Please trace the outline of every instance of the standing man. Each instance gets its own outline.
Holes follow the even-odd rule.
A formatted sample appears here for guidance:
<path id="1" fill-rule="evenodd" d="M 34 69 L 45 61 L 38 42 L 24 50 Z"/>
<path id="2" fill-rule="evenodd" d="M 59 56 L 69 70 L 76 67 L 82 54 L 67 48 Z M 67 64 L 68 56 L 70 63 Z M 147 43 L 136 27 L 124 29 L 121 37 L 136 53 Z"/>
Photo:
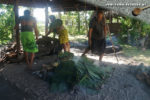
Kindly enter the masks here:
<path id="1" fill-rule="evenodd" d="M 102 61 L 102 60 L 106 46 L 106 42 L 105 38 L 107 34 L 106 30 L 106 26 L 105 19 L 103 11 L 98 11 L 96 15 L 97 16 L 93 18 L 90 22 L 89 28 L 88 41 L 89 46 L 82 55 L 83 56 L 90 50 L 92 50 L 93 53 L 98 53 L 99 55 L 99 60 Z"/>
<path id="2" fill-rule="evenodd" d="M 15 24 L 20 24 L 21 22 L 21 32 L 20 36 L 24 52 L 25 56 L 26 62 L 28 65 L 27 69 L 28 68 L 30 71 L 32 68 L 32 66 L 35 54 L 34 53 L 38 52 L 38 48 L 36 42 L 37 39 L 38 41 L 38 36 L 39 32 L 37 28 L 37 26 L 36 19 L 29 14 L 31 14 L 29 10 L 25 10 L 24 12 L 24 16 L 22 16 L 20 17 L 18 22 Z M 31 53 L 31 56 L 29 61 L 28 53 Z M 33 31 L 34 29 L 35 35 L 34 37 Z M 15 27 L 16 30 L 18 27 Z M 36 35 L 36 39 L 35 41 L 35 37 Z"/>
<path id="3" fill-rule="evenodd" d="M 55 21 L 56 19 L 54 15 L 53 15 L 49 16 L 49 17 L 51 21 L 51 24 L 50 24 L 48 33 L 45 35 L 48 36 L 52 31 L 53 33 L 53 38 L 55 38 L 57 32 L 56 28 L 54 24 L 55 24 Z"/>

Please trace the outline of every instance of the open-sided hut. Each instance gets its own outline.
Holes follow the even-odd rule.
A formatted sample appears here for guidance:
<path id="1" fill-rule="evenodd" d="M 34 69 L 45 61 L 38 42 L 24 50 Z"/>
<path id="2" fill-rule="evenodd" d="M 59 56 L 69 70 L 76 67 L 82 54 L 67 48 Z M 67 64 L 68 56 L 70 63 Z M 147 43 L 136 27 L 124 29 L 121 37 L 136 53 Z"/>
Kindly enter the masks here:
<path id="1" fill-rule="evenodd" d="M 78 11 L 95 10 L 97 9 L 106 10 L 105 8 L 98 7 L 94 5 L 87 3 L 86 0 L 0 0 L 0 4 L 9 4 L 14 5 L 15 19 L 16 22 L 18 19 L 18 6 L 32 7 L 39 8 L 45 8 L 45 33 L 47 33 L 48 29 L 48 7 L 51 7 L 52 11 Z M 20 41 L 19 30 L 16 30 L 16 35 L 17 47 L 17 51 L 19 54 L 20 48 Z M 115 16 L 119 16 L 115 14 L 110 15 L 112 16 L 107 15 L 106 17 L 110 17 L 111 18 L 107 18 L 111 20 L 109 21 L 112 22 L 112 17 Z M 118 28 L 118 24 L 114 25 L 110 25 L 113 26 L 117 26 Z M 115 28 L 111 27 L 113 28 L 111 29 L 117 29 Z M 111 24 L 113 23 L 110 23 Z M 114 31 L 115 33 L 115 30 Z"/>
<path id="2" fill-rule="evenodd" d="M 9 4 L 14 5 L 15 19 L 16 22 L 18 19 L 18 6 L 34 7 L 39 8 L 45 8 L 45 16 L 46 14 L 45 19 L 46 19 L 45 24 L 45 31 L 47 34 L 48 28 L 48 7 L 51 7 L 52 9 L 52 11 L 74 11 L 89 10 L 93 10 L 97 7 L 93 6 L 95 5 L 87 4 L 86 0 L 81 2 L 80 0 L 0 0 L 0 4 Z M 17 48 L 17 49 L 18 54 L 20 50 L 20 41 L 19 30 L 16 30 L 16 34 Z M 102 9 L 101 7 L 100 9 Z"/>

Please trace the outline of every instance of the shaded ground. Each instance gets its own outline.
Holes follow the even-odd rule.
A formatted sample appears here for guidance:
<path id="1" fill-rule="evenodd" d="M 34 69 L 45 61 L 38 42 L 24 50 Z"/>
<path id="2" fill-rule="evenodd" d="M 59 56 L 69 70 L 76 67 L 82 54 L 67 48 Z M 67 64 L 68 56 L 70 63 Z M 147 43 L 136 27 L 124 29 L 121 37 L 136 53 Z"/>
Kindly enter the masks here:
<path id="1" fill-rule="evenodd" d="M 130 73 L 130 67 L 134 65 L 133 71 L 141 62 L 137 62 L 133 60 L 135 59 L 129 58 L 128 59 L 120 54 L 118 54 L 119 61 L 118 65 L 116 59 L 113 54 L 107 54 L 109 55 L 105 55 L 103 60 L 104 62 L 99 65 L 102 66 L 111 66 L 115 69 L 112 75 L 103 86 L 101 90 L 101 93 L 97 96 L 102 100 L 150 100 L 150 95 L 149 97 L 150 92 L 150 90 L 149 92 L 150 87 L 149 87 L 143 83 L 136 79 L 136 78 L 131 71 Z M 81 53 L 79 53 L 83 50 L 73 49 L 72 48 L 72 52 L 76 53 L 76 55 L 81 55 Z M 98 56 L 94 55 L 90 54 L 87 54 L 88 57 L 94 59 L 98 60 Z M 100 63 L 97 60 L 96 64 Z"/>
<path id="2" fill-rule="evenodd" d="M 137 65 L 141 63 L 142 63 L 147 66 L 150 66 L 150 50 L 146 50 L 144 51 L 139 48 L 138 50 L 136 47 L 132 47 L 128 45 L 122 45 L 123 49 L 123 51 L 119 52 L 117 52 L 117 55 L 119 60 L 119 64 L 127 64 L 131 63 L 135 65 L 135 64 Z M 73 51 L 77 56 L 81 56 L 88 44 L 87 43 L 87 36 L 83 35 L 79 35 L 79 36 L 70 37 L 71 41 L 71 47 L 74 48 Z M 103 61 L 114 63 L 117 63 L 116 59 L 113 53 L 109 54 L 105 54 L 104 57 Z M 97 55 L 93 55 L 89 52 L 87 56 L 90 58 L 93 58 L 94 56 L 94 59 L 98 60 L 98 56 Z"/>
<path id="3" fill-rule="evenodd" d="M 95 60 L 95 64 L 101 67 L 105 67 L 110 66 L 114 68 L 114 72 L 113 72 L 108 80 L 102 86 L 100 93 L 92 95 L 88 95 L 83 93 L 71 93 L 73 92 L 56 94 L 50 92 L 49 89 L 49 84 L 46 82 L 38 78 L 30 73 L 28 73 L 23 69 L 27 66 L 26 65 L 25 63 L 15 64 L 6 64 L 4 68 L 0 69 L 1 72 L 4 77 L 8 79 L 9 82 L 13 84 L 19 89 L 29 95 L 32 98 L 25 99 L 28 100 L 150 100 L 150 87 L 147 86 L 143 83 L 137 80 L 133 73 L 131 72 L 143 61 L 139 62 L 135 61 L 132 57 L 128 58 L 121 53 L 123 52 L 119 52 L 118 55 L 119 60 L 118 65 L 116 59 L 113 54 L 108 54 L 104 56 L 103 63 L 98 62 L 98 57 L 99 56 L 88 53 L 87 56 L 88 57 L 94 60 Z M 40 58 L 35 60 L 34 66 L 34 70 L 40 69 L 43 63 L 53 62 L 56 58 L 55 54 L 54 56 L 49 56 Z M 82 49 L 77 49 L 78 45 L 77 44 L 75 49 L 73 45 L 70 52 L 72 52 L 77 56 L 81 56 L 81 55 L 84 50 Z M 79 48 L 82 47 L 82 43 L 81 46 L 79 43 Z M 129 67 L 133 67 L 132 69 Z"/>
<path id="4" fill-rule="evenodd" d="M 148 87 L 136 79 L 132 73 L 130 73 L 129 66 L 130 65 L 119 64 L 121 65 L 109 63 L 99 63 L 99 61 L 96 61 L 95 64 L 100 64 L 98 65 L 103 66 L 108 67 L 106 66 L 111 66 L 115 69 L 111 76 L 105 83 L 102 87 L 100 93 L 92 95 L 88 95 L 83 93 L 74 93 L 76 94 L 69 92 L 70 93 L 65 93 L 55 94 L 50 92 L 49 89 L 49 84 L 34 76 L 29 73 L 28 73 L 23 69 L 27 66 L 24 63 L 20 64 L 10 64 L 5 67 L 5 69 L 3 69 L 2 74 L 12 83 L 13 83 L 20 89 L 33 98 L 29 99 L 25 99 L 28 100 L 71 100 L 150 100 L 149 92 L 150 94 L 149 87 Z M 48 58 L 43 58 L 33 67 L 36 69 L 44 62 L 48 61 L 48 60 L 53 57 L 46 57 Z"/>
<path id="5" fill-rule="evenodd" d="M 25 96 L 24 93 L 19 90 L 15 87 L 10 84 L 7 80 L 4 80 L 1 76 L 0 79 L 0 100 L 25 100 Z"/>
<path id="6" fill-rule="evenodd" d="M 115 70 L 112 75 L 109 79 L 108 81 L 103 87 L 101 91 L 102 91 L 100 95 L 103 99 L 101 100 L 149 100 L 150 98 L 149 93 L 150 93 L 149 91 L 145 91 L 148 90 L 148 87 L 142 83 L 137 80 L 130 72 L 129 74 L 128 67 L 129 66 L 122 65 L 116 66 L 118 65 L 114 66 L 115 68 Z M 147 87 L 146 90 L 145 90 L 145 87 Z"/>
<path id="7" fill-rule="evenodd" d="M 150 50 L 146 50 L 146 51 L 139 50 L 133 47 L 128 46 L 124 46 L 124 50 L 116 54 L 119 60 L 119 62 L 117 62 L 116 57 L 115 58 L 114 54 L 105 54 L 104 58 L 103 59 L 103 63 L 100 63 L 100 66 L 111 66 L 115 69 L 112 75 L 103 86 L 99 95 L 99 97 L 103 100 L 149 100 L 150 98 L 149 93 L 150 95 L 150 87 L 136 79 L 136 78 L 132 72 L 142 63 L 146 67 L 150 66 L 149 61 L 150 63 L 149 54 Z M 72 51 L 73 52 L 78 56 L 81 56 L 84 49 L 81 49 L 73 48 Z M 96 55 L 94 55 L 89 52 L 87 55 L 87 57 L 92 58 L 90 59 L 98 60 L 98 56 Z M 79 44 L 84 46 L 82 47 L 85 47 L 84 43 Z M 99 63 L 97 60 L 96 64 L 99 65 Z M 131 67 L 133 67 L 132 69 L 131 71 Z M 81 38 L 82 40 L 82 37 Z"/>

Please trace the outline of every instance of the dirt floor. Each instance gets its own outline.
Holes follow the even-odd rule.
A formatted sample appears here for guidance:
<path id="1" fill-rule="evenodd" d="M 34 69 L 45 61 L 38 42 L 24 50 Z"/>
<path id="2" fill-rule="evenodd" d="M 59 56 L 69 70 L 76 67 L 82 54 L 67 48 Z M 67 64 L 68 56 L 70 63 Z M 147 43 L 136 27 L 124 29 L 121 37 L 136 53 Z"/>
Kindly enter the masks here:
<path id="1" fill-rule="evenodd" d="M 100 66 L 110 66 L 114 68 L 114 70 L 109 79 L 102 86 L 100 93 L 92 95 L 88 95 L 83 93 L 77 93 L 75 94 L 71 92 L 69 93 L 64 93 L 58 94 L 50 93 L 49 88 L 49 84 L 46 82 L 38 78 L 32 74 L 25 71 L 26 64 L 25 63 L 13 64 L 5 64 L 5 67 L 1 68 L 0 71 L 1 75 L 21 91 L 25 92 L 25 95 L 29 95 L 27 96 L 29 97 L 24 100 L 150 100 L 150 87 L 136 79 L 135 75 L 131 72 L 135 71 L 133 69 L 140 65 L 143 62 L 137 62 L 135 61 L 131 58 L 127 59 L 121 52 L 118 55 L 119 62 L 118 62 L 113 54 L 105 54 L 103 61 L 104 62 L 99 62 L 98 60 L 98 56 L 90 53 L 86 56 L 94 60 L 95 60 L 95 64 Z M 43 63 L 53 62 L 56 58 L 55 54 L 52 56 L 46 56 L 35 60 L 34 65 L 34 70 L 40 69 Z M 80 43 L 78 47 L 75 42 L 74 44 L 71 44 L 73 48 L 70 50 L 77 56 L 81 56 L 81 55 L 84 50 L 82 48 L 86 46 Z M 146 65 L 145 63 L 145 67 L 147 67 Z M 20 100 L 22 99 L 18 99 L 16 100 Z M 132 71 L 131 69 L 132 66 Z"/>
<path id="2" fill-rule="evenodd" d="M 23 92 L 19 90 L 14 86 L 13 86 L 6 80 L 2 77 L 0 77 L 0 100 L 25 100 L 26 96 Z"/>
<path id="3" fill-rule="evenodd" d="M 102 63 L 101 64 L 98 60 L 98 56 L 90 53 L 87 54 L 87 58 L 88 57 L 92 59 L 95 59 L 95 64 L 102 66 L 110 66 L 114 68 L 116 68 L 115 69 L 111 76 L 107 81 L 102 87 L 101 92 L 102 93 L 98 94 L 98 99 L 96 100 L 150 100 L 150 87 L 136 79 L 136 78 L 133 73 L 134 71 L 134 69 L 142 64 L 146 66 L 144 67 L 148 67 L 148 65 L 141 62 L 137 62 L 133 59 L 131 58 L 127 58 L 124 56 L 123 56 L 122 52 L 116 53 L 119 60 L 119 62 L 117 62 L 116 57 L 115 58 L 114 54 L 105 54 L 104 58 Z M 72 49 L 72 53 L 73 52 L 78 56 L 80 56 L 84 50 L 83 49 L 79 49 L 75 48 L 77 49 Z"/>

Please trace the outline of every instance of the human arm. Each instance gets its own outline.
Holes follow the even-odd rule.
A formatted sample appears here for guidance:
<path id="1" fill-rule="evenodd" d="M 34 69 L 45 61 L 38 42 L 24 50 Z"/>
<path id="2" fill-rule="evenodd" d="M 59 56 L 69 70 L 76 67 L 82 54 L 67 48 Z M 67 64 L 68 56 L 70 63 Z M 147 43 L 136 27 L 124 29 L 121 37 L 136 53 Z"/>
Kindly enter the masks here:
<path id="1" fill-rule="evenodd" d="M 89 24 L 89 28 L 88 39 L 88 43 L 90 48 L 91 48 L 92 42 L 91 38 L 92 39 L 93 28 L 95 27 L 94 24 L 94 19 L 91 19 Z"/>
<path id="2" fill-rule="evenodd" d="M 107 23 L 106 22 L 106 18 L 104 16 L 104 34 L 106 38 L 108 30 L 109 27 Z"/>
<path id="3" fill-rule="evenodd" d="M 53 30 L 54 28 L 54 23 L 51 23 L 49 27 L 49 30 L 46 35 L 47 36 L 55 30 Z"/>
<path id="4" fill-rule="evenodd" d="M 54 31 L 50 28 L 48 32 L 46 33 L 46 37 L 47 36 L 52 32 Z"/>
<path id="5" fill-rule="evenodd" d="M 108 27 L 105 25 L 104 28 L 104 32 L 106 38 L 107 35 Z"/>
<path id="6" fill-rule="evenodd" d="M 91 40 L 93 29 L 94 28 L 90 28 L 89 30 L 89 34 L 88 41 L 90 47 L 91 47 L 92 41 Z"/>
<path id="7" fill-rule="evenodd" d="M 36 39 L 37 40 L 38 40 L 39 30 L 38 31 L 36 20 L 34 23 L 34 28 Z"/>

